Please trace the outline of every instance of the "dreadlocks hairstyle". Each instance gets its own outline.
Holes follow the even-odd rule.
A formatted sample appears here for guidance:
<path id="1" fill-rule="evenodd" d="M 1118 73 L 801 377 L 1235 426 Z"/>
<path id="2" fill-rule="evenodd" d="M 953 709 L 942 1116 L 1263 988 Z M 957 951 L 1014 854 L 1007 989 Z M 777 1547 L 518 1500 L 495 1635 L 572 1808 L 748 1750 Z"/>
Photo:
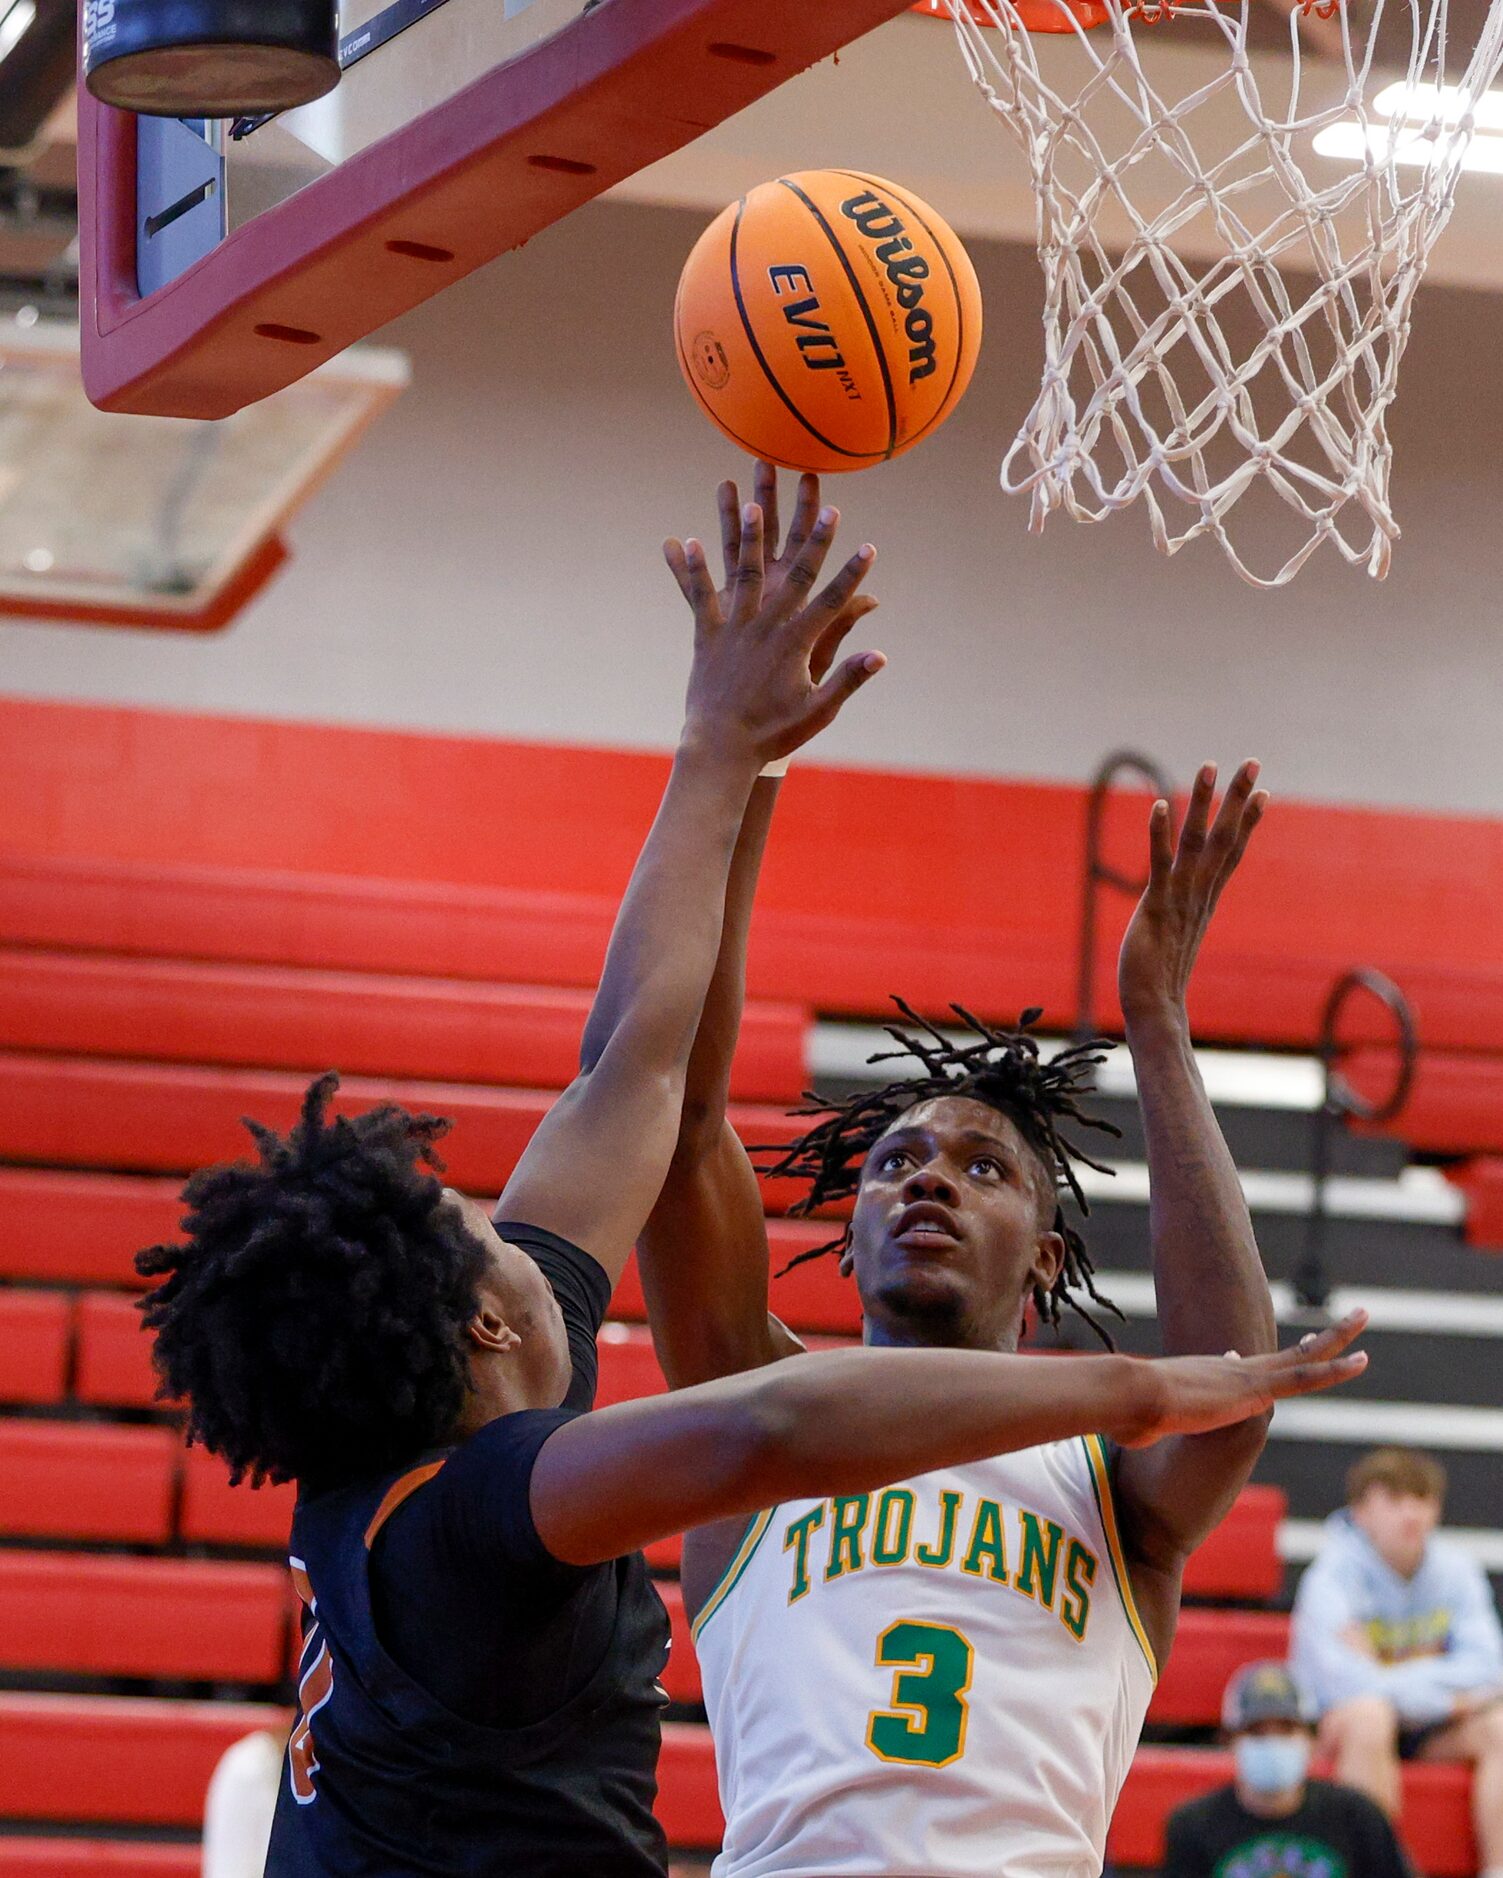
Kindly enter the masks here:
<path id="1" fill-rule="evenodd" d="M 995 1029 L 958 1004 L 949 1008 L 977 1041 L 956 1044 L 898 997 L 892 1000 L 912 1029 L 884 1026 L 899 1048 L 874 1054 L 869 1063 L 914 1060 L 922 1072 L 832 1104 L 811 1093 L 796 1116 L 824 1116 L 761 1171 L 809 1181 L 809 1193 L 791 1209 L 799 1217 L 856 1194 L 869 1151 L 907 1109 L 936 1097 L 961 1096 L 978 1100 L 1011 1118 L 1057 1190 L 1070 1193 L 1084 1216 L 1090 1212 L 1076 1170 L 1078 1165 L 1109 1173 L 1061 1131 L 1067 1122 L 1119 1137 L 1112 1122 L 1084 1113 L 1078 1101 L 1094 1089 L 1094 1072 L 1112 1046 L 1109 1039 L 1094 1038 L 1068 1048 L 1044 1062 L 1031 1029 L 1042 1014 L 1040 1007 L 1023 1012 L 1016 1030 Z M 1034 1303 L 1041 1320 L 1057 1328 L 1063 1305 L 1073 1308 L 1109 1349 L 1115 1347 L 1108 1332 L 1076 1294 L 1078 1290 L 1120 1320 L 1123 1314 L 1095 1288 L 1092 1263 L 1080 1233 L 1067 1223 L 1057 1202 L 1052 1228 L 1065 1242 L 1065 1259 L 1054 1287 L 1033 1286 Z M 844 1254 L 851 1240 L 849 1224 L 839 1237 L 799 1255 L 785 1269 L 830 1253 Z"/>
<path id="2" fill-rule="evenodd" d="M 331 1072 L 310 1084 L 297 1125 L 285 1139 L 247 1119 L 260 1156 L 196 1172 L 184 1188 L 186 1242 L 145 1249 L 135 1260 L 140 1274 L 162 1280 L 142 1301 L 143 1323 L 154 1334 L 160 1398 L 187 1402 L 187 1436 L 228 1461 L 234 1479 L 289 1480 L 323 1488 L 389 1470 L 450 1436 L 469 1384 L 461 1332 L 476 1310 L 485 1249 L 441 1203 L 435 1143 L 450 1124 L 388 1104 L 351 1119 L 327 1117 L 339 1077 Z"/>

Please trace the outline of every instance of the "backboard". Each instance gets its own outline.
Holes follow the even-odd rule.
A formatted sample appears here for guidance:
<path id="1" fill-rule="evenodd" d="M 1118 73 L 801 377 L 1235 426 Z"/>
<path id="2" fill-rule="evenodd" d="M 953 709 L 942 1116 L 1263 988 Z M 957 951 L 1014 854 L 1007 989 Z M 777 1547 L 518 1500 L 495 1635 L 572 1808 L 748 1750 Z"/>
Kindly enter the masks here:
<path id="1" fill-rule="evenodd" d="M 341 84 L 324 100 L 273 120 L 222 125 L 141 119 L 102 105 L 79 89 L 79 171 L 83 379 L 90 399 L 108 411 L 219 418 L 298 380 L 336 353 L 710 128 L 907 7 L 909 0 L 420 0 L 341 0 Z"/>
<path id="2" fill-rule="evenodd" d="M 290 515 L 408 380 L 403 354 L 361 347 L 221 424 L 102 413 L 90 407 L 80 386 L 78 330 L 62 323 L 0 321 L 0 618 L 213 631 L 226 625 L 288 559 L 280 531 Z"/>

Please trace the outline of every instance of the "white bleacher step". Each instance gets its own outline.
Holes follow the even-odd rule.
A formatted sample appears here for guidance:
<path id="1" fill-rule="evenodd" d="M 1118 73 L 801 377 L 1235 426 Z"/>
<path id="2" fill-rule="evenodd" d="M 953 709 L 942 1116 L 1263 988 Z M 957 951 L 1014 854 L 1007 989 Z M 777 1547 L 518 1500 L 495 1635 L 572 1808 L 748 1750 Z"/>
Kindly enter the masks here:
<path id="1" fill-rule="evenodd" d="M 1215 1105 L 1314 1113 L 1324 1098 L 1323 1068 L 1315 1056 L 1266 1052 L 1197 1048 L 1195 1054 L 1209 1097 Z M 814 1078 L 856 1082 L 884 1082 L 892 1071 L 888 1066 L 868 1062 L 873 1054 L 896 1047 L 887 1032 L 876 1025 L 821 1020 L 815 1023 L 809 1045 L 809 1067 Z M 1095 1077 L 1102 1096 L 1128 1098 L 1136 1096 L 1136 1083 L 1130 1053 L 1122 1045 L 1110 1051 Z M 1068 1039 L 1039 1036 L 1040 1049 L 1047 1059 L 1068 1045 Z M 947 1030 L 944 1034 L 959 1043 L 975 1042 L 974 1036 Z"/>

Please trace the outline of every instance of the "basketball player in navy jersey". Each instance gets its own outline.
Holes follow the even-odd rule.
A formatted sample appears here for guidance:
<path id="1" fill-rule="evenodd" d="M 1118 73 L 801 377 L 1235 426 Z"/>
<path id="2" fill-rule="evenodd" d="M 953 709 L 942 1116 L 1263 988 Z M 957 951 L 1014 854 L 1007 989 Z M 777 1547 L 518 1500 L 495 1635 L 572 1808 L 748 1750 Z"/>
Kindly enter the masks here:
<path id="1" fill-rule="evenodd" d="M 316 1081 L 288 1138 L 254 1126 L 260 1162 L 209 1169 L 188 1183 L 187 1241 L 140 1255 L 164 1395 L 188 1400 L 188 1431 L 244 1476 L 297 1482 L 292 1572 L 307 1609 L 299 1697 L 266 1870 L 270 1878 L 651 1878 L 664 1870 L 664 1839 L 652 1815 L 667 1624 L 637 1548 L 693 1524 L 747 1514 L 788 1494 L 869 1489 L 905 1473 L 1100 1427 L 1125 1443 L 1245 1419 L 1279 1396 L 1330 1386 L 1361 1368 L 1346 1330 L 1312 1352 L 1171 1364 L 1065 1359 L 1053 1366 L 965 1352 L 842 1353 L 592 1414 L 597 1334 L 614 1283 L 663 1183 L 679 1127 L 687 1060 L 719 945 L 729 866 L 758 770 L 813 736 L 882 662 L 858 655 L 825 680 L 834 647 L 860 614 L 866 549 L 807 605 L 835 529 L 832 510 L 815 517 L 795 550 L 764 571 L 760 513 L 747 510 L 728 605 L 701 607 L 684 730 L 661 808 L 627 890 L 584 1041 L 582 1072 L 541 1124 L 505 1189 L 496 1220 L 439 1182 L 434 1148 L 444 1124 L 388 1106 L 354 1118 L 330 1118 L 333 1076 Z M 691 589 L 708 587 L 703 550 L 670 542 L 669 561 Z"/>

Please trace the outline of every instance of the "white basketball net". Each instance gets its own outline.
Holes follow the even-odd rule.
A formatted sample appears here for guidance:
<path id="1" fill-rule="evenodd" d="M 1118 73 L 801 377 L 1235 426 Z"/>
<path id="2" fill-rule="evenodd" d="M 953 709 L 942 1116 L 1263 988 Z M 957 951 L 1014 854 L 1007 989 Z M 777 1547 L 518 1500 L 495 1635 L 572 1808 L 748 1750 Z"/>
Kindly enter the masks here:
<path id="1" fill-rule="evenodd" d="M 1397 529 L 1389 503 L 1391 448 L 1385 427 L 1418 283 L 1451 208 L 1478 101 L 1503 64 L 1503 0 L 1494 0 L 1479 39 L 1457 57 L 1447 40 L 1448 0 L 1362 0 L 1360 23 L 1342 3 L 1325 31 L 1337 56 L 1314 56 L 1301 43 L 1300 0 L 1292 3 L 1287 55 L 1248 52 L 1249 0 L 1203 0 L 1151 10 L 1104 1 L 1106 24 L 1034 36 L 1009 0 L 970 0 L 984 30 L 961 0 L 946 0 L 972 77 L 1025 152 L 1037 201 L 1037 244 L 1045 279 L 1043 388 L 1001 467 L 1004 489 L 1031 492 L 1033 530 L 1056 508 L 1089 522 L 1142 498 L 1157 546 L 1168 554 L 1208 534 L 1253 585 L 1283 585 L 1325 539 L 1376 578 L 1385 575 Z M 1236 505 L 1261 488 L 1281 498 L 1270 574 L 1256 575 L 1238 554 L 1231 527 L 1257 515 Z M 1185 95 L 1171 96 L 1180 34 L 1204 54 L 1208 33 L 1228 56 L 1207 82 L 1203 58 Z M 1314 153 L 1313 139 L 1343 140 L 1346 162 Z M 1260 560 L 1270 539 L 1266 505 L 1256 524 Z"/>

